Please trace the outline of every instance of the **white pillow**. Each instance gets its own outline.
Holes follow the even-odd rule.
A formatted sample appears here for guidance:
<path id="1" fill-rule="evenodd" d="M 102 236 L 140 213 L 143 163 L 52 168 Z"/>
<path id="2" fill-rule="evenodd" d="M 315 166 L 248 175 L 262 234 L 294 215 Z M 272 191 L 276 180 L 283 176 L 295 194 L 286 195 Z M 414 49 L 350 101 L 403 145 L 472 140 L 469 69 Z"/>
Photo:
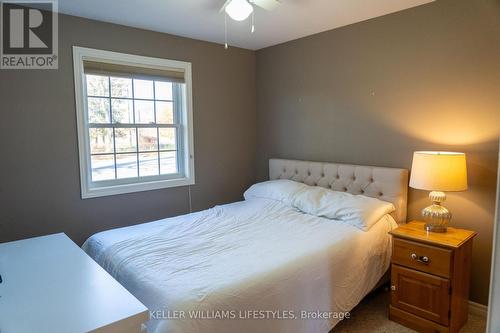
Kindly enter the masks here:
<path id="1" fill-rule="evenodd" d="M 395 211 L 394 204 L 373 198 L 360 195 L 354 195 L 349 193 L 334 191 L 318 187 L 309 187 L 306 191 L 302 191 L 296 195 L 293 201 L 292 206 L 306 213 L 331 219 L 340 220 L 358 228 L 362 230 L 367 231 L 385 215 Z"/>
<path id="2" fill-rule="evenodd" d="M 247 200 L 254 198 L 263 198 L 275 200 L 280 201 L 287 205 L 291 206 L 294 199 L 297 194 L 301 192 L 306 190 L 309 186 L 305 184 L 289 180 L 283 179 L 278 180 L 274 180 L 257 183 L 251 186 L 244 194 L 244 198 Z"/>

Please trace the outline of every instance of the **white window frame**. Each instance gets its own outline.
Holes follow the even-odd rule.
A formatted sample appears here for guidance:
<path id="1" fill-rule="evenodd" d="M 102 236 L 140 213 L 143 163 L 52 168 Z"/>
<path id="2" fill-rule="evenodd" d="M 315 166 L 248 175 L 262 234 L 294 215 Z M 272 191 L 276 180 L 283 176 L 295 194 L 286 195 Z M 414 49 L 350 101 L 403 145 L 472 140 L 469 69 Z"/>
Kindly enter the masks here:
<path id="1" fill-rule="evenodd" d="M 73 46 L 73 57 L 78 143 L 80 167 L 81 195 L 82 199 L 121 194 L 190 185 L 195 184 L 193 129 L 191 63 L 187 62 L 127 54 L 81 47 Z M 184 98 L 182 98 L 183 110 L 180 114 L 182 131 L 181 140 L 177 145 L 182 148 L 177 152 L 180 160 L 179 166 L 184 170 L 180 170 L 181 177 L 164 179 L 160 176 L 141 177 L 128 181 L 124 179 L 102 182 L 92 182 L 91 173 L 89 131 L 87 111 L 85 77 L 84 68 L 84 61 L 93 61 L 147 68 L 172 70 L 172 68 L 184 71 L 185 89 Z"/>

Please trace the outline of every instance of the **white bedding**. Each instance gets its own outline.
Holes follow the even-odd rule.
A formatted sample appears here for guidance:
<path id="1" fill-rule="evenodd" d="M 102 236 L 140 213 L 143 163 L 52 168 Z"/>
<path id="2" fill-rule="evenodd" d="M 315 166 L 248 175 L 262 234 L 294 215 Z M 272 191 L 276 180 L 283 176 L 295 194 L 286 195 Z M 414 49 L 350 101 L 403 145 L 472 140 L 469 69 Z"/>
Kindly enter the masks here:
<path id="1" fill-rule="evenodd" d="M 388 214 L 366 232 L 344 223 L 303 213 L 278 201 L 256 198 L 241 202 L 215 207 L 205 211 L 134 226 L 98 233 L 85 242 L 82 248 L 152 311 L 161 310 L 155 316 L 174 317 L 185 316 L 185 319 L 150 320 L 147 324 L 149 332 L 162 333 L 185 332 L 226 333 L 266 332 L 279 333 L 327 332 L 340 320 L 334 314 L 328 319 L 302 319 L 302 311 L 320 311 L 343 312 L 350 311 L 374 286 L 389 267 L 391 245 L 387 232 L 397 225 Z M 292 317 L 292 319 L 241 319 L 248 315 L 271 317 Z M 226 315 L 233 319 L 192 319 L 195 314 L 211 317 Z M 266 310 L 279 312 L 262 312 Z"/>

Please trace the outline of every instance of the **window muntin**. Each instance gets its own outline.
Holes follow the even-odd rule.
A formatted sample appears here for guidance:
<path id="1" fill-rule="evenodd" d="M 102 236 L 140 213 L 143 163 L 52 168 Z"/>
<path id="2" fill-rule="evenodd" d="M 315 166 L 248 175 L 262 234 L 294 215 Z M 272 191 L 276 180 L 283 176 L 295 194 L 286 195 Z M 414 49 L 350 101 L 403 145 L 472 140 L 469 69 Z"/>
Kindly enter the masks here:
<path id="1" fill-rule="evenodd" d="M 80 156 L 80 172 L 83 198 L 132 192 L 176 186 L 194 184 L 194 167 L 192 133 L 191 68 L 189 63 L 162 59 L 129 55 L 105 51 L 74 47 L 75 79 Z"/>

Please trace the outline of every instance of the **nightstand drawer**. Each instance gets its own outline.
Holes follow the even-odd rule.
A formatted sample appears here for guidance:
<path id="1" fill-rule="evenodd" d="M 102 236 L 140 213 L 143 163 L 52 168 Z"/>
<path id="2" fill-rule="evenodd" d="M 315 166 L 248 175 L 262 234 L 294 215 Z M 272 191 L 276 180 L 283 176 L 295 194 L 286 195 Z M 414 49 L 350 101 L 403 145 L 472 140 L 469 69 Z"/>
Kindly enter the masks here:
<path id="1" fill-rule="evenodd" d="M 451 270 L 453 251 L 446 249 L 396 238 L 393 238 L 393 251 L 392 262 L 403 266 L 448 278 L 451 274 Z"/>

